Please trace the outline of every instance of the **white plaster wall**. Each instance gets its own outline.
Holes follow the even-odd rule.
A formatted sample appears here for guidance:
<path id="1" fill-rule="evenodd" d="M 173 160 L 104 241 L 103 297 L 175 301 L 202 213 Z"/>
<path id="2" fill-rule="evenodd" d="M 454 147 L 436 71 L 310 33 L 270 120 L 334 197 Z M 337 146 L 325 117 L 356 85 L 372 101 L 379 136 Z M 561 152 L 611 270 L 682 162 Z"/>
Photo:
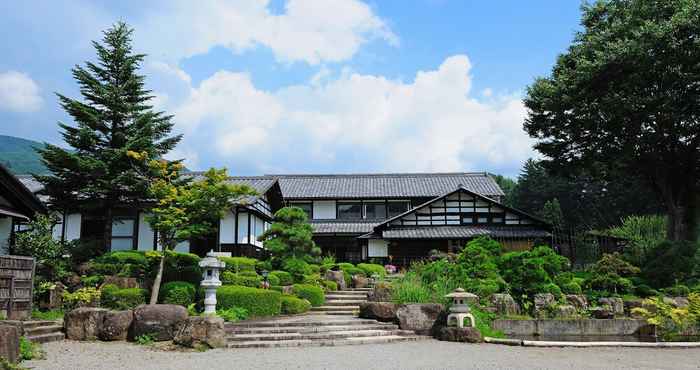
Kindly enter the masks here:
<path id="1" fill-rule="evenodd" d="M 336 219 L 336 203 L 333 199 L 328 201 L 313 201 L 313 215 L 314 219 Z"/>
<path id="2" fill-rule="evenodd" d="M 255 231 L 252 243 L 257 246 L 262 247 L 263 243 L 257 240 L 258 237 L 263 234 L 265 227 L 264 225 L 264 221 L 260 218 L 256 216 L 254 217 L 255 221 Z"/>
<path id="3" fill-rule="evenodd" d="M 235 215 L 233 211 L 228 211 L 225 215 L 220 221 L 219 231 L 219 242 L 222 244 L 231 244 L 235 243 Z"/>
<path id="4" fill-rule="evenodd" d="M 147 213 L 140 213 L 139 216 L 138 237 L 137 242 L 137 249 L 139 250 L 146 251 L 153 250 L 154 236 L 154 232 L 149 223 L 146 221 Z"/>
<path id="5" fill-rule="evenodd" d="M 369 239 L 368 244 L 368 257 L 388 257 L 388 241 L 379 239 Z"/>
<path id="6" fill-rule="evenodd" d="M 57 219 L 57 224 L 53 227 L 52 231 L 52 235 L 55 240 L 61 240 L 61 239 L 63 235 L 63 213 L 61 212 L 54 212 L 54 215 Z"/>
<path id="7" fill-rule="evenodd" d="M 240 213 L 237 215 L 238 219 L 238 243 L 248 243 L 248 214 L 246 213 Z"/>
<path id="8" fill-rule="evenodd" d="M 81 233 L 81 222 L 82 218 L 80 213 L 71 213 L 66 216 L 65 223 L 66 223 L 65 228 L 65 240 L 69 241 L 74 240 L 80 239 Z"/>
<path id="9" fill-rule="evenodd" d="M 5 255 L 9 254 L 9 239 L 11 235 L 12 227 L 12 219 L 9 217 L 0 218 L 0 255 Z"/>

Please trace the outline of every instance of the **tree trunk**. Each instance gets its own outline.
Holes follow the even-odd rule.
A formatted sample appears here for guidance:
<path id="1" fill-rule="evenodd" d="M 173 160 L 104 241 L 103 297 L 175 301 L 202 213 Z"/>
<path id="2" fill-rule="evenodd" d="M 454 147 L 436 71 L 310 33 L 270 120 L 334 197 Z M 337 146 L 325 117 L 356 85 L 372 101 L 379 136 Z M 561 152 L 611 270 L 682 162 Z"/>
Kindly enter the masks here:
<path id="1" fill-rule="evenodd" d="M 163 274 L 165 257 L 165 248 L 163 248 L 162 254 L 159 263 L 158 270 L 153 283 L 149 304 L 157 304 L 159 293 L 161 283 Z"/>
<path id="2" fill-rule="evenodd" d="M 111 252 L 111 245 L 112 223 L 112 217 L 113 211 L 111 205 L 107 205 L 105 212 L 104 229 L 103 240 L 104 252 Z"/>
<path id="3" fill-rule="evenodd" d="M 697 235 L 696 231 L 697 227 L 697 222 L 695 214 L 695 207 L 691 204 L 681 204 L 677 203 L 675 204 L 667 205 L 667 237 L 669 240 L 678 241 L 688 240 L 693 242 L 697 240 Z"/>

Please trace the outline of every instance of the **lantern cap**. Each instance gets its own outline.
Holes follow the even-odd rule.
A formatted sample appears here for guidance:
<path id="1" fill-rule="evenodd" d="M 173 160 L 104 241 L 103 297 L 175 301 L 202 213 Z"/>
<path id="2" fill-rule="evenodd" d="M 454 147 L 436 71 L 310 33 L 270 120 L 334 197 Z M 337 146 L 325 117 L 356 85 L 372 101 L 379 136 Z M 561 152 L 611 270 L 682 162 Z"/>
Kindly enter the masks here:
<path id="1" fill-rule="evenodd" d="M 225 268 L 226 264 L 222 261 L 217 258 L 213 251 L 211 251 L 199 262 L 199 266 L 203 268 L 217 268 L 221 269 Z"/>
<path id="2" fill-rule="evenodd" d="M 475 294 L 467 292 L 462 288 L 457 288 L 451 293 L 446 295 L 445 297 L 448 298 L 479 298 Z"/>

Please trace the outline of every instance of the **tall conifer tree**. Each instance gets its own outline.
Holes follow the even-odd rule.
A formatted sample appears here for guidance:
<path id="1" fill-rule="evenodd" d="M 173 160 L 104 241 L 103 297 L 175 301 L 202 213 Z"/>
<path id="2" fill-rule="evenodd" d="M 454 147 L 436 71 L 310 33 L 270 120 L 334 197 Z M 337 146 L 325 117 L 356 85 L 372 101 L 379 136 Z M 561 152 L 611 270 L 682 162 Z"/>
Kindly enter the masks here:
<path id="1" fill-rule="evenodd" d="M 53 205 L 59 209 L 74 209 L 101 214 L 105 224 L 103 236 L 104 247 L 109 250 L 113 208 L 120 204 L 136 204 L 147 196 L 149 180 L 143 175 L 149 172 L 146 163 L 133 161 L 127 156 L 127 152 L 145 153 L 151 158 L 159 158 L 175 147 L 182 136 L 171 136 L 172 127 L 171 116 L 155 111 L 149 103 L 153 97 L 144 85 L 145 77 L 137 73 L 145 55 L 132 53 L 132 30 L 124 23 L 120 22 L 104 32 L 102 42 L 92 41 L 97 53 L 97 63 L 87 61 L 84 67 L 76 65 L 71 71 L 79 86 L 82 99 L 73 99 L 61 94 L 57 94 L 63 108 L 73 119 L 74 125 L 58 122 L 64 140 L 70 148 L 66 149 L 49 144 L 39 152 L 51 175 L 35 177 L 45 185 L 44 193 L 51 197 Z"/>

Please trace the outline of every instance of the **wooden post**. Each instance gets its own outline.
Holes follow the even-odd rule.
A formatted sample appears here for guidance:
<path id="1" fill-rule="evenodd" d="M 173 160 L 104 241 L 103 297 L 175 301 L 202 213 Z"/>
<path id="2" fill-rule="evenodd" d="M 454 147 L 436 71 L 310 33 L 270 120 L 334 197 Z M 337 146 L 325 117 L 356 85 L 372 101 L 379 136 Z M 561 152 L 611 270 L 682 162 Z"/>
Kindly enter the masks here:
<path id="1" fill-rule="evenodd" d="M 7 318 L 11 320 L 14 319 L 13 313 L 14 309 L 15 284 L 15 277 L 13 276 L 9 276 L 9 288 L 8 301 L 7 314 Z"/>

